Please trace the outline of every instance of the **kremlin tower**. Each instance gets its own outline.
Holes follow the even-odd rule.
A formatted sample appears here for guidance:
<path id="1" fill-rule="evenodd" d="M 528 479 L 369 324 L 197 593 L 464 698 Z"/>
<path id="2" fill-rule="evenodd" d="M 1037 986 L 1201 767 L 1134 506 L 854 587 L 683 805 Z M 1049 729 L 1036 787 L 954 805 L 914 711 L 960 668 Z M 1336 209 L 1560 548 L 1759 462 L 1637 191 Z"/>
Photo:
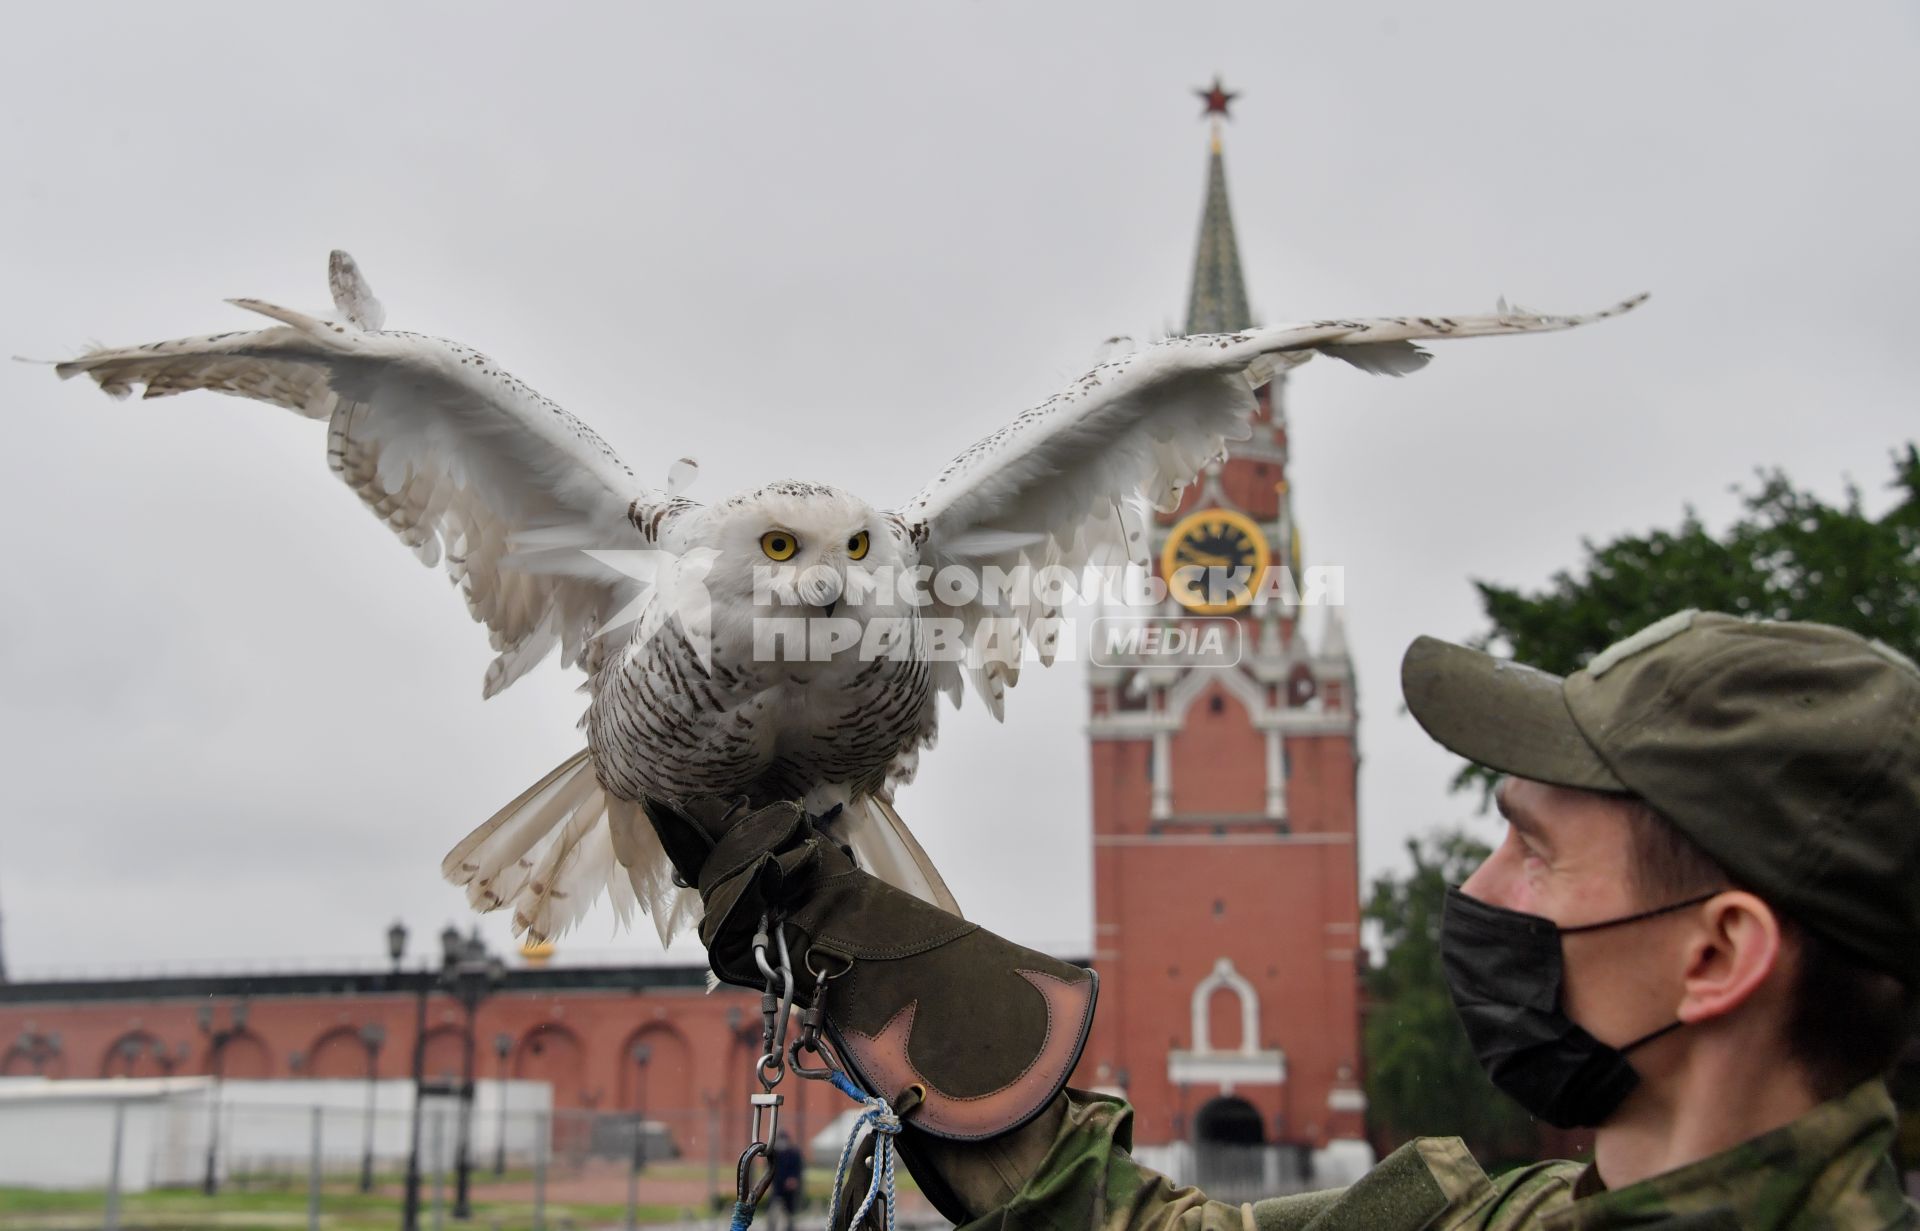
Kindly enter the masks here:
<path id="1" fill-rule="evenodd" d="M 1186 589 L 1154 613 L 1169 626 L 1234 621 L 1239 654 L 1234 665 L 1098 654 L 1088 676 L 1093 806 L 1094 962 L 1102 980 L 1096 1024 L 1075 1084 L 1122 1092 L 1136 1108 L 1135 1136 L 1149 1160 L 1205 1184 L 1212 1147 L 1268 1147 L 1237 1155 L 1271 1160 L 1252 1184 L 1300 1182 L 1313 1151 L 1361 1149 L 1365 1103 L 1360 1080 L 1360 962 L 1354 680 L 1338 606 L 1309 610 L 1222 591 Z M 1300 569 L 1300 537 L 1291 513 L 1284 375 L 1261 390 L 1252 437 L 1206 470 L 1175 512 L 1155 519 L 1153 559 L 1163 577 L 1186 565 Z M 1205 198 L 1186 321 L 1187 333 L 1231 332 L 1253 326 L 1227 192 L 1220 126 L 1232 97 L 1217 83 L 1203 94 L 1212 129 Z"/>

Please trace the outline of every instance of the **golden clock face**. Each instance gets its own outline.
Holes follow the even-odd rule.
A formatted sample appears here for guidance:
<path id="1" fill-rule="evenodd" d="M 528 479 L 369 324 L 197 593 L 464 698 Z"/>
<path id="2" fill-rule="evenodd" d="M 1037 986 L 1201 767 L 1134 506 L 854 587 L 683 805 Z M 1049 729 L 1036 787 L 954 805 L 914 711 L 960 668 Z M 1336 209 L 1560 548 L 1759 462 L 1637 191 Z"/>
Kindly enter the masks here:
<path id="1" fill-rule="evenodd" d="M 1197 511 L 1176 524 L 1170 532 L 1162 551 L 1161 570 L 1175 599 L 1188 610 L 1201 615 L 1233 614 L 1247 606 L 1270 560 L 1270 548 L 1258 525 L 1252 519 L 1231 510 L 1214 508 Z"/>

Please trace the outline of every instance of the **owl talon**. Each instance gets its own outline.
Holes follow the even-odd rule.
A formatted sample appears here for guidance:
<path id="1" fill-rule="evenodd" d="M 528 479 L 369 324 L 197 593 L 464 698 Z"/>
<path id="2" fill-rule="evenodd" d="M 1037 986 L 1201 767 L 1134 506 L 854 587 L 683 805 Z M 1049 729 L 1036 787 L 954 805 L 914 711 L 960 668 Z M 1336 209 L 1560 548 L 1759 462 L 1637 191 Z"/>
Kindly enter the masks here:
<path id="1" fill-rule="evenodd" d="M 844 811 L 844 804 L 837 804 L 817 815 L 810 814 L 808 819 L 814 827 L 833 840 L 836 847 L 853 862 L 856 868 L 861 867 L 858 857 L 848 843 L 838 840 L 829 827 L 840 820 Z"/>

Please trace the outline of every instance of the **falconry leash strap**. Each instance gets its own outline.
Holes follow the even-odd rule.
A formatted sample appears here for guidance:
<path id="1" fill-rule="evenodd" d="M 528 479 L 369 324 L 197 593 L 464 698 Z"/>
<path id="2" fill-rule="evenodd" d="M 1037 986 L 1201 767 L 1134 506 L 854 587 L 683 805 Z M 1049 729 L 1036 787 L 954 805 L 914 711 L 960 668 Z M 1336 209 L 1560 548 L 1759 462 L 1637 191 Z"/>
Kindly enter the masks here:
<path id="1" fill-rule="evenodd" d="M 820 1038 L 827 989 L 834 972 L 813 970 L 813 987 L 797 1039 L 786 1041 L 795 1001 L 795 977 L 783 920 L 770 910 L 753 940 L 753 958 L 766 980 L 762 996 L 763 1027 L 762 1050 L 753 1072 L 761 1092 L 750 1095 L 751 1139 L 736 1164 L 736 1201 L 729 1231 L 746 1231 L 772 1182 L 771 1150 L 785 1096 L 774 1092 L 789 1071 L 805 1079 L 824 1080 L 863 1106 L 839 1158 L 829 1204 L 830 1226 L 850 1229 L 869 1225 L 894 1231 L 896 1206 L 893 1138 L 901 1131 L 902 1114 L 916 1104 L 919 1087 L 911 1087 L 897 1106 L 863 1091 L 839 1068 Z M 864 1166 L 870 1178 L 862 1191 L 847 1186 L 849 1175 Z M 857 1194 L 858 1204 L 847 1210 Z"/>
<path id="2" fill-rule="evenodd" d="M 1022 947 L 876 879 L 796 804 L 779 804 L 753 810 L 721 800 L 698 800 L 681 807 L 653 802 L 647 812 L 684 881 L 698 888 L 706 908 L 699 931 L 720 980 L 762 991 L 764 1047 L 755 1072 L 762 1091 L 751 1097 L 762 1128 L 741 1158 L 738 1199 L 746 1201 L 766 1186 L 748 1179 L 769 1151 L 781 1098 L 774 1090 L 790 1069 L 806 1078 L 848 1083 L 887 1108 L 869 1107 L 881 1133 L 897 1118 L 902 1158 L 937 1202 L 938 1181 L 915 1166 L 915 1142 L 927 1137 L 968 1143 L 998 1137 L 1024 1125 L 1052 1102 L 1077 1062 L 1091 1024 L 1097 987 L 1094 973 Z M 794 1005 L 801 1005 L 799 1034 L 789 1042 L 787 1020 Z"/>

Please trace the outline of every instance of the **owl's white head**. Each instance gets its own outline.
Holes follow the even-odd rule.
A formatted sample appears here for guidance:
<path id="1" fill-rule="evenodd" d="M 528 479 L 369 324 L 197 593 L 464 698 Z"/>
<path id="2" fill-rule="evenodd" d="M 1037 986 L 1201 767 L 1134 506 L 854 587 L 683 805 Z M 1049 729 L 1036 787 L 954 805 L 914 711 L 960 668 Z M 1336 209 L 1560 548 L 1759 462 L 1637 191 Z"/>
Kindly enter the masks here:
<path id="1" fill-rule="evenodd" d="M 909 615 L 910 607 L 902 602 L 898 578 L 918 560 L 899 522 L 880 513 L 855 496 L 831 486 L 783 480 L 733 497 L 712 509 L 704 540 L 719 552 L 704 580 L 720 619 L 731 613 L 758 618 L 850 619 L 864 624 L 875 617 Z"/>

